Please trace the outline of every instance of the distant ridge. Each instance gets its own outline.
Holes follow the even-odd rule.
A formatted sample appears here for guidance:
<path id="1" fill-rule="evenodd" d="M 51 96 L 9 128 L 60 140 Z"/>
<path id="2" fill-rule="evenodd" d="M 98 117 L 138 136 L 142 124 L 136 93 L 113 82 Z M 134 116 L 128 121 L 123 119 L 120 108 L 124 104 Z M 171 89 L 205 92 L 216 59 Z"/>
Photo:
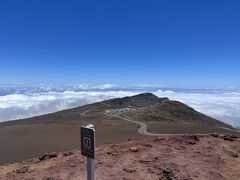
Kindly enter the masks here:
<path id="1" fill-rule="evenodd" d="M 114 99 L 105 101 L 104 102 L 109 104 L 112 106 L 110 107 L 119 108 L 131 106 L 134 107 L 141 106 L 141 108 L 136 111 L 128 113 L 125 113 L 125 115 L 130 115 L 132 118 L 144 121 L 155 121 L 165 122 L 188 123 L 193 123 L 201 125 L 219 126 L 223 127 L 232 128 L 232 126 L 203 114 L 197 111 L 190 107 L 185 104 L 178 101 L 172 101 L 165 97 L 164 98 L 160 98 L 155 95 L 151 93 L 143 93 L 134 96 Z"/>
<path id="2" fill-rule="evenodd" d="M 153 105 L 158 103 L 164 100 L 169 99 L 167 98 L 159 98 L 155 95 L 151 93 L 144 93 L 129 97 L 118 98 L 105 101 L 103 102 L 108 103 L 115 107 L 122 107 L 133 106 L 137 106 L 139 105 L 144 106 Z"/>

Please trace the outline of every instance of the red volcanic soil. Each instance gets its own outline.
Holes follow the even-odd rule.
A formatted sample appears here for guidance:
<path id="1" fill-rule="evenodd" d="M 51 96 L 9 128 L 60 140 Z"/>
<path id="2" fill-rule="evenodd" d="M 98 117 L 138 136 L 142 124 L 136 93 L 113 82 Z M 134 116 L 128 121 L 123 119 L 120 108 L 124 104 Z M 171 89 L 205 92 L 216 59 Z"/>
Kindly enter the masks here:
<path id="1" fill-rule="evenodd" d="M 96 179 L 103 180 L 156 180 L 179 179 L 216 180 L 220 180 L 224 179 L 231 180 L 240 180 L 240 139 L 233 139 L 233 141 L 225 140 L 217 137 L 207 136 L 202 137 L 190 136 L 170 136 L 172 137 L 153 138 L 149 138 L 141 140 L 136 140 L 118 144 L 105 144 L 97 147 L 96 173 Z M 75 179 L 86 179 L 86 158 L 81 155 L 79 151 L 76 150 L 68 153 L 53 154 L 53 157 L 45 160 L 33 159 L 21 163 L 9 164 L 11 165 L 0 166 L 0 179 L 34 179 L 57 180 L 64 179 L 68 180 Z"/>

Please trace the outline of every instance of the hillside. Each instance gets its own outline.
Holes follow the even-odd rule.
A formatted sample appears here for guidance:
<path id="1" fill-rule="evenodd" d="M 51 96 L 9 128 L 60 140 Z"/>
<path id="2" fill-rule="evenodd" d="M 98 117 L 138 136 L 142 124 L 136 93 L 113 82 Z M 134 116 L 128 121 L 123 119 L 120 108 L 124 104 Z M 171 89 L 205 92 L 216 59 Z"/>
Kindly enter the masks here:
<path id="1" fill-rule="evenodd" d="M 223 134 L 228 133 L 239 135 L 237 131 L 230 126 L 226 124 L 202 114 L 187 106 L 179 102 L 173 101 L 166 98 L 160 98 L 150 93 L 146 93 L 135 96 L 120 98 L 105 101 L 79 107 L 41 116 L 26 119 L 0 123 L 0 164 L 12 163 L 35 157 L 47 152 L 61 152 L 79 148 L 79 135 L 80 127 L 90 123 L 95 125 L 97 136 L 97 145 L 101 145 L 107 143 L 118 143 L 127 141 L 129 139 L 141 139 L 150 136 L 161 136 L 179 134 L 197 134 L 201 135 L 215 132 Z"/>
<path id="2" fill-rule="evenodd" d="M 195 123 L 200 125 L 202 125 L 222 126 L 231 128 L 231 126 L 224 123 L 218 120 L 212 118 L 196 111 L 195 110 L 180 102 L 167 100 L 165 100 L 160 103 L 155 105 L 151 105 L 147 107 L 143 108 L 135 113 L 133 116 L 133 118 L 141 120 L 150 121 L 170 122 L 181 123 Z"/>

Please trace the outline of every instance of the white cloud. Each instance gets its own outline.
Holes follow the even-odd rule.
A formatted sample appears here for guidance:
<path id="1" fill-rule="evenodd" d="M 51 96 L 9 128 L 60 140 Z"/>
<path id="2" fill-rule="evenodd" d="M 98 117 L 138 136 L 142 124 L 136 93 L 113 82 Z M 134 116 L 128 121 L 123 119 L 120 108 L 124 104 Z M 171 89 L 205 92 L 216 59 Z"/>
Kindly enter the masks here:
<path id="1" fill-rule="evenodd" d="M 94 92 L 80 91 L 82 92 L 68 91 L 62 92 L 53 92 L 35 93 L 17 94 L 13 94 L 2 96 L 0 96 L 0 122 L 17 119 L 35 116 L 62 110 L 75 107 L 104 100 L 119 97 L 130 96 L 135 94 L 138 92 L 120 91 Z"/>
<path id="2" fill-rule="evenodd" d="M 80 90 L 90 90 L 94 89 L 98 90 L 98 89 L 100 90 L 111 89 L 115 87 L 115 85 L 111 84 L 102 84 L 98 85 L 88 84 L 76 84 L 78 85 L 73 85 L 68 87 L 69 89 Z"/>
<path id="3" fill-rule="evenodd" d="M 68 90 L 62 91 L 38 92 L 34 91 L 30 88 L 26 88 L 26 92 L 20 91 L 17 93 L 12 93 L 5 95 L 0 96 L 0 122 L 17 119 L 35 116 L 75 107 L 108 99 L 127 96 L 131 96 L 136 94 L 141 93 L 142 90 L 136 91 L 128 91 L 122 90 L 114 91 L 110 89 L 114 86 L 109 84 L 95 86 L 91 85 L 77 85 L 81 87 L 70 86 L 72 87 Z M 233 93 L 205 92 L 196 93 L 190 92 L 175 92 L 170 90 L 164 91 L 160 90 L 155 92 L 154 92 L 157 96 L 162 97 L 167 97 L 173 100 L 178 100 L 186 104 L 203 113 L 223 121 L 230 124 L 234 126 L 240 126 L 240 92 Z M 76 91 L 80 87 L 87 90 Z M 99 88 L 96 90 L 88 91 L 92 88 L 94 89 Z"/>
<path id="4" fill-rule="evenodd" d="M 114 85 L 110 84 L 103 84 L 101 85 L 95 86 L 96 89 L 110 89 L 114 87 Z"/>
<path id="5" fill-rule="evenodd" d="M 170 91 L 168 90 L 166 91 L 158 90 L 156 94 L 157 95 L 163 93 L 166 95 L 169 94 L 174 93 L 174 91 Z"/>

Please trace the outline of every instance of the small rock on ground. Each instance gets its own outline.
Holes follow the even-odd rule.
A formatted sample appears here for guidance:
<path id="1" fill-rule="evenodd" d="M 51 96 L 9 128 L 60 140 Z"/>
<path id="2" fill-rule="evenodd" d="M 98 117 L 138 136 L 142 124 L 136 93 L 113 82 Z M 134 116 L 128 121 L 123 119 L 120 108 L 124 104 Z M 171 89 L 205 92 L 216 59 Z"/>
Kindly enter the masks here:
<path id="1" fill-rule="evenodd" d="M 128 173 L 132 173 L 136 171 L 135 169 L 124 168 L 123 170 Z"/>
<path id="2" fill-rule="evenodd" d="M 133 147 L 129 149 L 131 152 L 138 152 L 140 150 L 138 148 L 134 147 Z"/>
<path id="3" fill-rule="evenodd" d="M 164 170 L 163 171 L 163 172 L 160 178 L 158 179 L 161 180 L 173 180 L 173 178 L 174 176 L 172 171 L 167 169 L 166 169 Z"/>
<path id="4" fill-rule="evenodd" d="M 27 166 L 25 166 L 21 168 L 16 171 L 18 174 L 21 174 L 29 172 L 29 167 Z"/>
<path id="5" fill-rule="evenodd" d="M 67 157 L 68 156 L 74 155 L 73 154 L 73 152 L 65 152 L 63 155 Z"/>
<path id="6" fill-rule="evenodd" d="M 48 160 L 49 159 L 57 157 L 57 153 L 53 152 L 51 153 L 47 153 L 40 157 L 39 158 L 40 161 Z"/>

